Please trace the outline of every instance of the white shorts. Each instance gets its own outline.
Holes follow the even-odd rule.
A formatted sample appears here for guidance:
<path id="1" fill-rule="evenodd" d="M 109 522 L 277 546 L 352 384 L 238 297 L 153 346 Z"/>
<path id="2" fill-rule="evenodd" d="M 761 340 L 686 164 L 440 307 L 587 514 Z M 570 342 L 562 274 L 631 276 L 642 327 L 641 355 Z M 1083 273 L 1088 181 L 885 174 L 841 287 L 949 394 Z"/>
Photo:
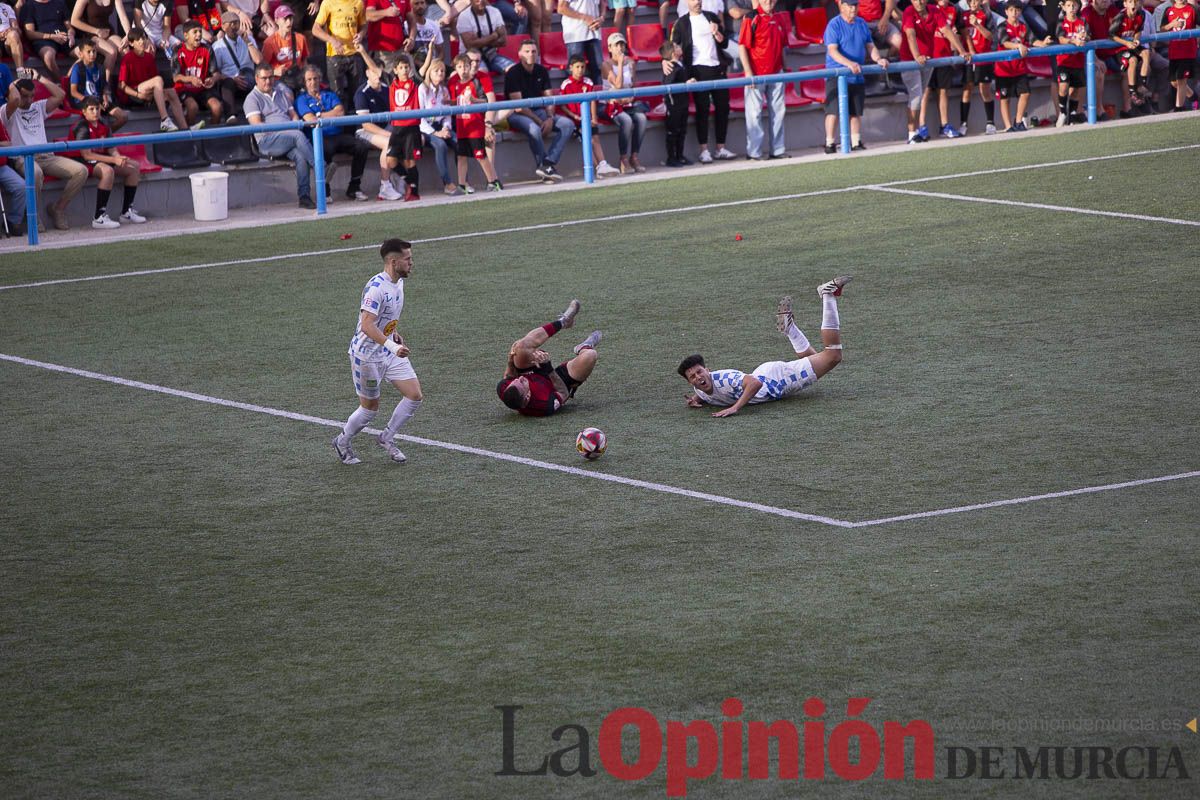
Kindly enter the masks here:
<path id="1" fill-rule="evenodd" d="M 818 380 L 809 357 L 792 361 L 775 361 L 763 363 L 754 369 L 752 374 L 762 382 L 763 386 L 759 392 L 767 395 L 766 399 L 776 400 L 796 394 L 814 385 Z"/>
<path id="2" fill-rule="evenodd" d="M 379 399 L 382 381 L 395 381 L 413 379 L 417 377 L 409 359 L 405 357 L 398 357 L 389 353 L 381 360 L 366 361 L 350 355 L 354 387 L 357 395 L 367 399 Z"/>

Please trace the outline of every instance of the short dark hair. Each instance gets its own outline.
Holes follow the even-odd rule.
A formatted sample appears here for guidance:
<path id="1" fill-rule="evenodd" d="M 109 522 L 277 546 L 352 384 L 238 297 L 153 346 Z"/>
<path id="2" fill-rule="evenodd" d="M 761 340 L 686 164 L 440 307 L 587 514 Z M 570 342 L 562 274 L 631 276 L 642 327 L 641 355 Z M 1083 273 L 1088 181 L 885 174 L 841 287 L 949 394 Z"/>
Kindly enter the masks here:
<path id="1" fill-rule="evenodd" d="M 100 98 L 92 95 L 84 97 L 80 104 L 80 109 L 85 109 L 89 107 L 101 107 L 102 105 Z"/>
<path id="2" fill-rule="evenodd" d="M 182 25 L 182 33 L 186 34 L 192 30 L 197 29 L 201 29 L 202 25 L 196 19 L 190 19 Z"/>
<path id="3" fill-rule="evenodd" d="M 673 58 L 675 43 L 669 39 L 660 44 L 659 51 L 660 55 L 665 58 Z"/>
<path id="4" fill-rule="evenodd" d="M 393 253 L 399 253 L 411 249 L 413 245 L 409 242 L 398 238 L 390 238 L 382 243 L 380 250 L 380 255 L 383 260 Z"/>
<path id="5" fill-rule="evenodd" d="M 90 47 L 94 49 L 97 47 L 94 39 L 90 37 L 85 37 L 77 41 L 76 48 L 81 51 L 86 47 Z"/>
<path id="6" fill-rule="evenodd" d="M 704 367 L 705 363 L 704 359 L 699 353 L 686 357 L 680 364 L 677 371 L 680 376 L 686 376 L 687 371 L 693 367 L 698 366 Z"/>
<path id="7" fill-rule="evenodd" d="M 520 386 L 514 382 L 505 387 L 501 395 L 502 402 L 509 408 L 515 410 L 519 410 L 526 406 L 526 400 Z"/>
<path id="8" fill-rule="evenodd" d="M 32 92 L 36 91 L 36 85 L 34 81 L 27 78 L 16 80 L 15 85 L 20 92 Z"/>
<path id="9" fill-rule="evenodd" d="M 255 74 L 266 73 L 275 74 L 272 66 L 269 62 L 264 60 L 255 66 Z"/>
<path id="10" fill-rule="evenodd" d="M 1021 2 L 1021 0 L 1007 0 L 1005 7 L 1006 9 L 1011 8 L 1015 8 L 1019 10 L 1023 10 L 1024 6 Z"/>
<path id="11" fill-rule="evenodd" d="M 568 64 L 568 68 L 575 63 L 586 63 L 586 59 L 583 55 L 576 54 L 569 59 Z"/>
<path id="12" fill-rule="evenodd" d="M 134 41 L 147 38 L 145 30 L 140 27 L 134 26 L 136 27 L 131 28 L 126 38 L 129 41 Z"/>

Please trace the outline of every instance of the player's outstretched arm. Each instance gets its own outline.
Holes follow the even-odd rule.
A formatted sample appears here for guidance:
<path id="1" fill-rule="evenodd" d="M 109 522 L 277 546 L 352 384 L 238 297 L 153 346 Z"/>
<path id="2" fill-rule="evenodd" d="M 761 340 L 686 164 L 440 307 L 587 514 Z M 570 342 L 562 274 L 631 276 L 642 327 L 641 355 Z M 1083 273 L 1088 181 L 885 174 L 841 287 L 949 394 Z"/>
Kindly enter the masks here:
<path id="1" fill-rule="evenodd" d="M 762 387 L 762 382 L 753 375 L 748 374 L 744 377 L 742 394 L 734 404 L 724 409 L 713 413 L 712 416 L 717 418 L 731 416 L 738 413 L 742 408 L 746 406 Z"/>
<path id="2" fill-rule="evenodd" d="M 694 394 L 685 395 L 685 404 L 691 408 L 701 408 L 704 406 L 704 402 L 698 395 Z"/>

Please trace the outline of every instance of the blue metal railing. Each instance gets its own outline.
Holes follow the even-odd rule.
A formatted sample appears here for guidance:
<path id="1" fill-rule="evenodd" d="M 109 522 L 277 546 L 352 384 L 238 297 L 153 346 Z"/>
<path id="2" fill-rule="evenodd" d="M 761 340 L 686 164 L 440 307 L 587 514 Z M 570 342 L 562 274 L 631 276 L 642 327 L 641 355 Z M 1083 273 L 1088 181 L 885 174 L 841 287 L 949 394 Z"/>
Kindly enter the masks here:
<path id="1" fill-rule="evenodd" d="M 279 131 L 333 128 L 366 123 L 385 124 L 396 120 L 480 113 L 507 109 L 538 108 L 569 104 L 580 104 L 581 127 L 585 183 L 594 183 L 591 136 L 593 123 L 590 107 L 592 102 L 693 93 L 738 87 L 793 83 L 828 78 L 837 78 L 839 127 L 842 153 L 850 151 L 848 89 L 851 69 L 842 67 L 688 83 L 545 97 L 377 114 L 323 118 L 314 123 L 300 121 L 125 136 L 106 139 L 48 143 L 43 145 L 0 148 L 0 156 L 24 159 L 28 244 L 38 245 L 37 206 L 34 161 L 35 154 L 74 152 L 86 149 L 224 138 Z M 1111 39 L 1093 41 L 1081 46 L 1059 45 L 1029 49 L 1027 58 L 1085 52 L 1087 89 L 1087 118 L 1089 125 L 1097 122 L 1097 101 L 1095 81 L 1095 51 L 1120 47 Z M 877 65 L 862 66 L 861 75 L 905 72 L 924 68 L 961 65 L 967 62 L 960 56 L 927 59 L 923 65 L 914 61 L 890 63 L 886 70 Z M 326 214 L 324 136 L 312 136 L 317 214 Z M 1200 37 L 1200 28 L 1142 36 L 1142 44 Z M 975 56 L 970 63 L 991 63 L 1022 58 L 1018 50 L 1001 50 Z"/>

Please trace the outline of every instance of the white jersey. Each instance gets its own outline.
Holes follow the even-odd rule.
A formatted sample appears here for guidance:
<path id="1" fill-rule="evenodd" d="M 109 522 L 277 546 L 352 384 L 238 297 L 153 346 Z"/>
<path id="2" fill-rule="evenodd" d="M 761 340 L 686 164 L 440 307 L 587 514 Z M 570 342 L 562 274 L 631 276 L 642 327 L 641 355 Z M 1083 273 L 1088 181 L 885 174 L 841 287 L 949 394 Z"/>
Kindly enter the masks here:
<path id="1" fill-rule="evenodd" d="M 766 362 L 756 367 L 752 374 L 763 384 L 748 404 L 756 404 L 779 399 L 798 393 L 812 386 L 817 379 L 808 357 L 788 362 L 778 361 Z M 708 394 L 696 388 L 695 393 L 704 403 L 717 406 L 731 406 L 741 398 L 744 390 L 745 373 L 739 370 L 712 370 L 713 392 Z"/>
<path id="2" fill-rule="evenodd" d="M 380 272 L 369 280 L 363 289 L 359 318 L 354 335 L 350 341 L 349 354 L 364 361 L 377 361 L 388 357 L 388 351 L 362 332 L 361 310 L 376 314 L 376 324 L 385 335 L 389 336 L 395 331 L 404 303 L 404 279 L 399 279 L 393 284 L 386 272 Z"/>

